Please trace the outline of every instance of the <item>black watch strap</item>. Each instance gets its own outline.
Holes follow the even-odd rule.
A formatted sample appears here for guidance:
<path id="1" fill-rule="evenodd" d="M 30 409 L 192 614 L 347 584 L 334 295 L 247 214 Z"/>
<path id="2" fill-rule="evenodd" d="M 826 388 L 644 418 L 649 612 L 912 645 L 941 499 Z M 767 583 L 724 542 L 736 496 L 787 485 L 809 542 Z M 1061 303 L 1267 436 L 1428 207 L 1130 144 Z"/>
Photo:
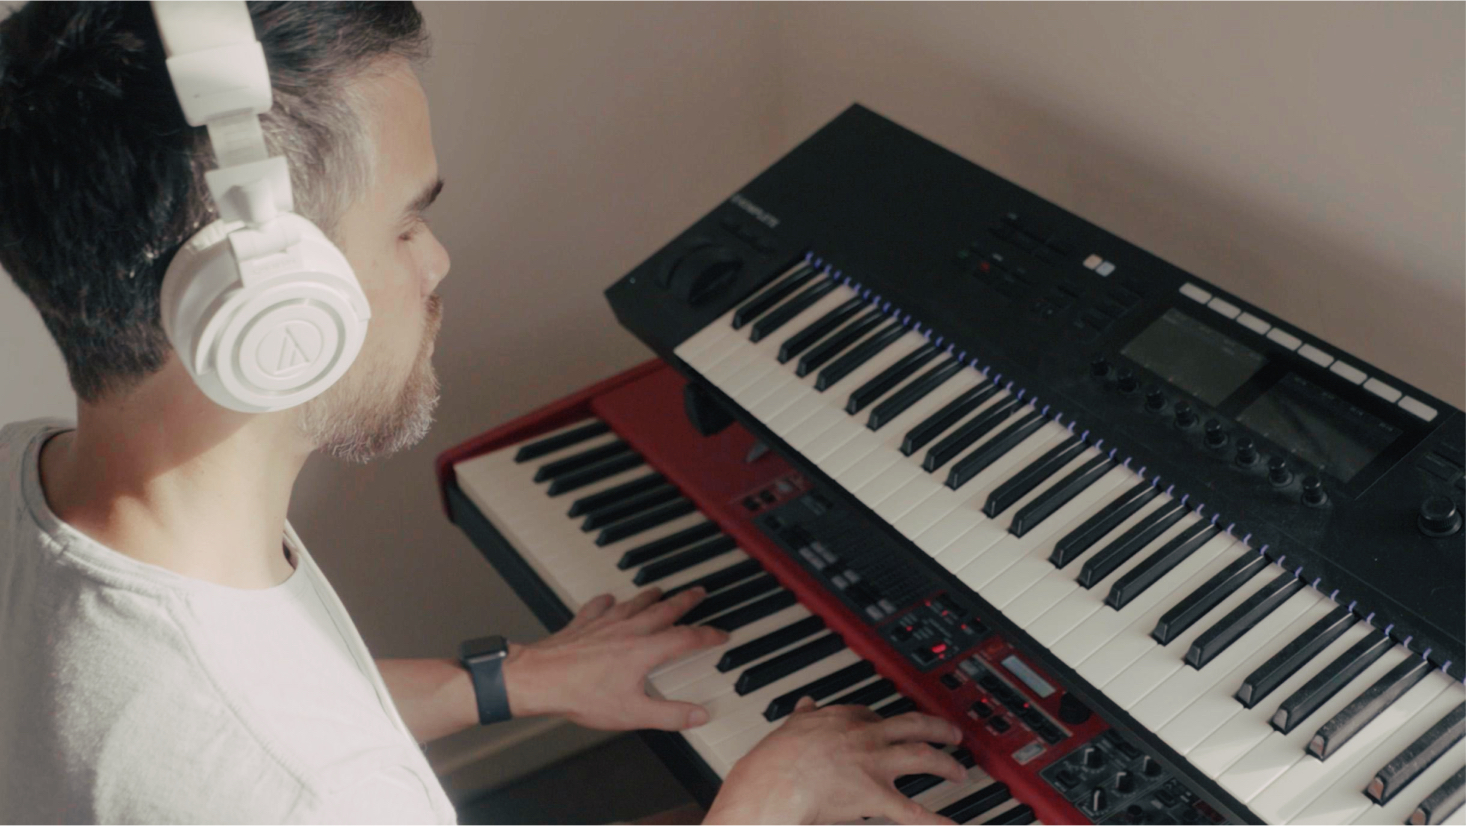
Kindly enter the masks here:
<path id="1" fill-rule="evenodd" d="M 508 653 L 507 641 L 501 636 L 491 636 L 464 641 L 460 647 L 460 661 L 469 672 L 474 686 L 480 722 L 485 725 L 508 720 L 512 717 L 503 674 L 503 665 Z"/>

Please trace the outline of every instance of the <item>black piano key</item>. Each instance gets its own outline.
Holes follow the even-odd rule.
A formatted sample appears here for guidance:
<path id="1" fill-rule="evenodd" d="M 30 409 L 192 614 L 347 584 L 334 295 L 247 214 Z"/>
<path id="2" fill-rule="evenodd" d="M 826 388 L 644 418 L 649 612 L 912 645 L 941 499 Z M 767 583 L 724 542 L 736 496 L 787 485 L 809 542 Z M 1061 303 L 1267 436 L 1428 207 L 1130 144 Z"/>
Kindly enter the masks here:
<path id="1" fill-rule="evenodd" d="M 1247 709 L 1253 708 L 1285 681 L 1347 631 L 1359 618 L 1342 605 L 1312 625 L 1248 676 L 1234 697 Z"/>
<path id="2" fill-rule="evenodd" d="M 1446 780 L 1442 785 L 1428 795 L 1426 799 L 1420 803 L 1410 817 L 1409 824 L 1439 824 L 1466 802 L 1466 766 Z"/>
<path id="3" fill-rule="evenodd" d="M 893 783 L 897 791 L 907 797 L 911 798 L 943 783 L 945 779 L 939 776 L 930 774 L 914 774 L 897 777 Z M 975 760 L 970 751 L 965 748 L 960 748 L 949 753 L 966 768 L 970 768 L 975 765 Z"/>
<path id="4" fill-rule="evenodd" d="M 736 310 L 732 319 L 732 329 L 738 329 L 764 313 L 812 279 L 818 274 L 818 270 L 806 264 L 760 293 L 756 295 Z"/>
<path id="5" fill-rule="evenodd" d="M 830 633 L 747 669 L 736 680 L 734 690 L 740 696 L 749 694 L 814 664 L 844 649 L 846 644 L 838 634 Z"/>
<path id="6" fill-rule="evenodd" d="M 1028 805 L 1024 804 L 1012 808 L 986 821 L 987 824 L 1032 824 L 1036 819 L 1034 811 Z"/>
<path id="7" fill-rule="evenodd" d="M 551 480 L 571 472 L 582 469 L 631 450 L 630 445 L 619 439 L 546 464 L 538 469 L 534 477 L 535 483 Z"/>
<path id="8" fill-rule="evenodd" d="M 666 481 L 660 473 L 654 472 L 573 501 L 566 516 L 573 518 L 601 508 L 627 497 L 656 487 Z"/>
<path id="9" fill-rule="evenodd" d="M 736 540 L 729 536 L 721 536 L 645 565 L 637 571 L 632 580 L 635 585 L 642 586 L 652 584 L 666 577 L 730 552 L 737 548 Z"/>
<path id="10" fill-rule="evenodd" d="M 1270 721 L 1273 728 L 1284 734 L 1288 734 L 1309 716 L 1392 647 L 1394 643 L 1377 629 L 1372 629 L 1367 636 L 1337 658 L 1282 702 Z"/>
<path id="11" fill-rule="evenodd" d="M 1185 656 L 1185 662 L 1198 670 L 1203 668 L 1239 638 L 1304 587 L 1304 583 L 1290 572 L 1283 572 L 1254 593 L 1206 630 L 1192 642 Z"/>
<path id="12" fill-rule="evenodd" d="M 725 652 L 717 665 L 717 670 L 724 673 L 742 666 L 813 635 L 826 627 L 823 621 L 819 616 L 810 616 L 795 622 L 731 649 Z"/>
<path id="13" fill-rule="evenodd" d="M 923 460 L 922 467 L 929 472 L 935 471 L 959 455 L 974 443 L 994 430 L 1018 410 L 1018 402 L 1012 395 L 995 402 L 981 413 L 949 433 L 930 448 Z"/>
<path id="14" fill-rule="evenodd" d="M 1108 473 L 1117 464 L 1107 456 L 1099 455 L 1084 463 L 1036 497 L 1013 515 L 1008 531 L 1016 537 L 1021 537 Z"/>
<path id="15" fill-rule="evenodd" d="M 998 782 L 994 783 L 941 809 L 937 814 L 950 819 L 955 823 L 965 823 L 978 817 L 1010 799 L 1011 793 L 1005 784 Z"/>
<path id="16" fill-rule="evenodd" d="M 951 489 L 957 490 L 1019 444 L 1025 441 L 1048 422 L 1038 411 L 1031 411 L 1010 424 L 953 464 L 945 484 Z"/>
<path id="17" fill-rule="evenodd" d="M 1411 656 L 1380 678 L 1318 729 L 1305 749 L 1320 760 L 1327 760 L 1355 735 L 1429 673 L 1433 666 L 1424 658 Z"/>
<path id="18" fill-rule="evenodd" d="M 1096 542 L 1112 531 L 1148 503 L 1158 492 L 1153 482 L 1141 481 L 1059 540 L 1049 558 L 1050 562 L 1058 568 L 1062 568 L 1082 555 Z"/>
<path id="19" fill-rule="evenodd" d="M 781 344 L 777 358 L 780 365 L 803 352 L 816 342 L 834 330 L 854 315 L 865 304 L 860 298 L 851 298 L 790 337 Z"/>
<path id="20" fill-rule="evenodd" d="M 1379 770 L 1364 791 L 1370 798 L 1381 805 L 1389 803 L 1398 793 L 1441 756 L 1450 751 L 1466 736 L 1466 702 L 1450 712 L 1396 756 L 1384 767 Z"/>
<path id="21" fill-rule="evenodd" d="M 730 632 L 781 611 L 797 603 L 797 597 L 790 591 L 779 591 L 747 605 L 742 606 L 712 619 L 707 622 L 707 626 Z"/>
<path id="22" fill-rule="evenodd" d="M 810 287 L 756 321 L 752 326 L 749 340 L 756 343 L 776 331 L 795 317 L 807 310 L 835 288 L 836 284 L 832 279 L 826 278 Z"/>
<path id="23" fill-rule="evenodd" d="M 807 696 L 819 701 L 875 675 L 874 665 L 867 661 L 862 660 L 778 697 L 772 700 L 764 711 L 765 720 L 772 722 L 789 715 L 800 698 Z"/>
<path id="24" fill-rule="evenodd" d="M 878 309 L 872 309 L 815 346 L 800 358 L 795 371 L 797 376 L 804 377 L 818 369 L 849 347 L 884 320 L 885 316 Z"/>
<path id="25" fill-rule="evenodd" d="M 896 691 L 894 684 L 891 680 L 883 678 L 875 682 L 857 689 L 834 699 L 823 705 L 852 705 L 873 706 L 895 695 Z"/>
<path id="26" fill-rule="evenodd" d="M 938 355 L 938 349 L 929 343 L 921 346 L 892 364 L 851 393 L 844 410 L 853 416 L 889 392 Z"/>
<path id="27" fill-rule="evenodd" d="M 686 590 L 701 586 L 709 597 L 732 585 L 739 583 L 763 572 L 763 568 L 756 560 L 747 559 L 677 587 L 668 590 L 663 593 L 664 600 Z"/>
<path id="28" fill-rule="evenodd" d="M 882 401 L 873 408 L 867 421 L 867 427 L 874 432 L 878 430 L 939 387 L 962 369 L 963 363 L 953 356 L 915 379 L 888 398 Z"/>
<path id="29" fill-rule="evenodd" d="M 930 774 L 912 774 L 897 777 L 894 782 L 895 789 L 907 798 L 911 798 L 943 783 L 945 779 L 939 776 Z"/>
<path id="30" fill-rule="evenodd" d="M 695 511 L 697 507 L 690 501 L 684 497 L 651 509 L 602 529 L 595 541 L 596 546 L 604 546 L 627 538 Z"/>
<path id="31" fill-rule="evenodd" d="M 976 410 L 996 392 L 997 388 L 989 383 L 982 383 L 967 391 L 957 398 L 951 401 L 907 432 L 904 437 L 900 450 L 904 455 L 909 456 L 924 447 L 934 439 L 952 427 L 969 414 Z"/>
<path id="32" fill-rule="evenodd" d="M 681 624 L 693 624 L 754 599 L 779 588 L 777 580 L 770 574 L 761 574 L 747 581 L 726 589 L 719 593 L 705 597 L 702 601 L 677 621 Z"/>
<path id="33" fill-rule="evenodd" d="M 1091 588 L 1110 574 L 1131 557 L 1153 541 L 1188 513 L 1186 507 L 1177 499 L 1164 504 L 1131 527 L 1087 560 L 1081 568 L 1077 580 L 1082 587 Z"/>
<path id="34" fill-rule="evenodd" d="M 1116 580 L 1106 598 L 1106 604 L 1117 610 L 1124 607 L 1221 531 L 1215 525 L 1203 520 L 1181 532 Z"/>
<path id="35" fill-rule="evenodd" d="M 884 719 L 888 719 L 895 716 L 917 710 L 915 702 L 908 698 L 903 697 L 894 701 L 873 709 L 876 714 Z"/>
<path id="36" fill-rule="evenodd" d="M 676 487 L 670 484 L 663 484 L 606 505 L 587 514 L 582 522 L 581 531 L 588 532 L 601 528 L 676 498 L 680 495 Z"/>
<path id="37" fill-rule="evenodd" d="M 1065 466 L 1087 448 L 1085 444 L 1078 436 L 1071 436 L 1022 468 L 996 488 L 989 496 L 982 511 L 989 517 L 998 516 Z"/>
<path id="38" fill-rule="evenodd" d="M 597 421 L 592 423 L 545 438 L 522 446 L 515 454 L 514 461 L 520 463 L 554 452 L 611 431 L 605 422 Z"/>
<path id="39" fill-rule="evenodd" d="M 841 382 L 844 378 L 888 347 L 906 332 L 905 328 L 893 321 L 837 358 L 820 372 L 814 385 L 816 390 L 822 392 Z"/>
<path id="40" fill-rule="evenodd" d="M 1260 554 L 1247 554 L 1237 559 L 1218 572 L 1172 607 L 1160 619 L 1150 635 L 1162 646 L 1167 645 L 1184 632 L 1269 564 L 1268 560 Z"/>
<path id="41" fill-rule="evenodd" d="M 624 570 L 640 566 L 697 542 L 718 535 L 720 531 L 716 524 L 709 521 L 698 524 L 626 551 L 617 563 L 617 567 Z"/>
<path id="42" fill-rule="evenodd" d="M 547 493 L 551 498 L 576 490 L 644 464 L 644 459 L 639 453 L 627 452 L 583 469 L 562 475 L 551 482 L 547 489 Z"/>

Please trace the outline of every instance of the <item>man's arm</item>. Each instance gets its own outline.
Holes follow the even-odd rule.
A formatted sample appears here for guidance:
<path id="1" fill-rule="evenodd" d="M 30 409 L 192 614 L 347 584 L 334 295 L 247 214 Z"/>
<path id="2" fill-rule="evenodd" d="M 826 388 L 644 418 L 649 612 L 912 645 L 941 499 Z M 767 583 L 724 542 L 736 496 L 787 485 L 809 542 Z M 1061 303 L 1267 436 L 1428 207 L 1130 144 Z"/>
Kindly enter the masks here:
<path id="1" fill-rule="evenodd" d="M 418 742 L 427 742 L 478 724 L 478 711 L 471 679 L 467 671 L 454 659 L 378 659 L 376 663 L 395 705 L 411 733 Z"/>
<path id="2" fill-rule="evenodd" d="M 620 604 L 607 595 L 591 600 L 564 629 L 531 645 L 511 644 L 503 666 L 506 691 L 513 717 L 560 715 L 584 726 L 609 730 L 659 729 L 678 730 L 706 722 L 706 711 L 693 704 L 652 699 L 645 692 L 646 673 L 665 662 L 726 640 L 726 634 L 713 628 L 676 626 L 674 622 L 704 598 L 703 589 L 690 589 L 662 602 L 660 589 L 652 588 Z M 478 724 L 478 710 L 471 678 L 461 664 L 451 659 L 383 659 L 376 662 L 398 711 L 418 742 L 430 741 Z"/>

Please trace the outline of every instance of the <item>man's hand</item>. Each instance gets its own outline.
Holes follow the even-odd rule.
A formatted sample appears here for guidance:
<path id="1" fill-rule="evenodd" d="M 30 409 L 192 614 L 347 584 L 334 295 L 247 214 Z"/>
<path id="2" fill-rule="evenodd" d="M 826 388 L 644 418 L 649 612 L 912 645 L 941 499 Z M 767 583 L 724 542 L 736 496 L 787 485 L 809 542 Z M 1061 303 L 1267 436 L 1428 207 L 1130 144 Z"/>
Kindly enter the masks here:
<path id="1" fill-rule="evenodd" d="M 690 589 L 661 602 L 661 589 L 651 588 L 620 604 L 607 594 L 592 599 L 564 629 L 541 641 L 525 646 L 512 646 L 503 668 L 510 707 L 515 717 L 549 714 L 562 715 L 583 726 L 607 730 L 656 729 L 679 730 L 707 723 L 707 712 L 696 704 L 651 699 L 644 690 L 647 673 L 664 662 L 728 640 L 726 632 L 702 626 L 675 626 L 674 622 L 704 598 L 704 589 Z"/>
<path id="2" fill-rule="evenodd" d="M 914 712 L 884 720 L 865 706 L 830 706 L 818 710 L 812 698 L 802 698 L 787 721 L 733 766 L 704 823 L 834 823 L 855 821 L 863 817 L 883 817 L 900 824 L 950 824 L 894 790 L 893 780 L 900 775 L 931 773 L 955 782 L 965 777 L 967 771 L 953 758 L 928 743 L 957 744 L 961 739 L 960 730 L 941 719 Z"/>

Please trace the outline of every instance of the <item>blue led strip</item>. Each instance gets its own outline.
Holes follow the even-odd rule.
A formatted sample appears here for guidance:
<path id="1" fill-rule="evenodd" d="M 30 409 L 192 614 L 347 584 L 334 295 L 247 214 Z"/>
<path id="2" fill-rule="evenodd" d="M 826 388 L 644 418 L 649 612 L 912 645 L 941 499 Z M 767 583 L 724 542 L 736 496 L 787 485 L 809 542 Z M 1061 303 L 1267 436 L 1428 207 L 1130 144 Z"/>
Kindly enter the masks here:
<path id="1" fill-rule="evenodd" d="M 907 328 L 922 335 L 939 347 L 946 338 L 880 296 L 811 251 L 805 254 L 805 261 L 856 293 L 857 297 Z M 1072 434 L 1077 426 L 1073 418 L 1065 425 L 1062 411 L 1051 411 L 1050 405 L 1038 406 L 1039 399 L 1020 386 L 1015 389 L 1016 379 L 1009 379 L 1004 385 L 1002 373 L 991 374 L 991 365 L 982 365 L 977 357 L 964 350 L 956 354 L 956 358 L 967 363 L 995 385 L 999 386 L 1042 416 L 1066 427 Z M 1090 444 L 1091 431 L 1085 428 L 1079 435 L 1080 441 L 1099 450 L 1103 444 L 1103 437 Z M 1274 560 L 1268 556 L 1268 544 L 1263 544 L 1257 550 L 1263 558 L 1282 568 L 1286 554 Z M 1252 549 L 1252 533 L 1247 533 L 1239 539 L 1245 548 Z M 1236 538 L 1237 523 L 1228 521 L 1225 533 Z M 1339 588 L 1326 595 L 1331 602 L 1338 604 Z M 1413 635 L 1397 642 L 1409 651 Z M 956 345 L 955 341 L 946 343 L 945 353 L 953 355 Z M 1205 504 L 1199 503 L 1190 509 L 1202 517 Z M 1303 580 L 1303 566 L 1299 565 L 1293 572 L 1296 579 Z M 1318 587 L 1321 576 L 1306 585 L 1322 594 Z M 1136 472 L 1143 482 L 1146 478 L 1146 466 L 1141 466 Z M 1373 627 L 1374 612 L 1362 618 L 1367 625 Z M 1181 505 L 1188 508 L 1189 493 L 1181 493 Z M 1133 457 L 1126 456 L 1121 465 L 1130 470 Z M 1213 512 L 1210 523 L 1220 525 L 1221 515 Z M 1116 448 L 1111 448 L 1108 457 L 1119 462 Z M 1171 484 L 1165 491 L 1168 496 L 1175 496 L 1175 485 Z M 1427 648 L 1419 655 L 1427 661 L 1432 649 Z M 1159 474 L 1149 478 L 1153 487 L 1160 482 Z M 1452 662 L 1448 660 L 1439 667 L 1445 674 Z M 1386 636 L 1390 638 L 1394 623 L 1383 629 Z M 1349 602 L 1348 610 L 1354 614 L 1357 600 Z"/>

